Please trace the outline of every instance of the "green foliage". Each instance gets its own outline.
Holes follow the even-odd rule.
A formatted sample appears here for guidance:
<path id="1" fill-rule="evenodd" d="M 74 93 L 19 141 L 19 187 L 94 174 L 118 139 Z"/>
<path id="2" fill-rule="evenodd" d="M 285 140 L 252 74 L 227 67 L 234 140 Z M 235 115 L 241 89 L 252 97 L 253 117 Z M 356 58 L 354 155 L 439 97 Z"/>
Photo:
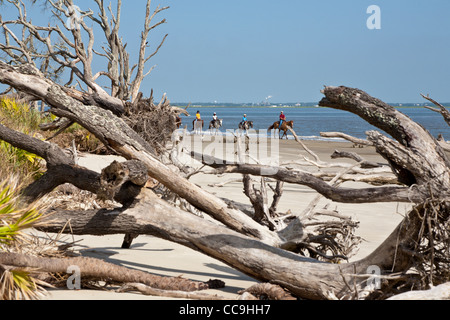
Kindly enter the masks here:
<path id="1" fill-rule="evenodd" d="M 23 207 L 20 203 L 18 195 L 19 193 L 17 185 L 10 183 L 10 184 L 4 182 L 0 184 L 0 250 L 6 245 L 9 245 L 16 240 L 22 230 L 30 228 L 37 222 L 41 215 L 38 209 L 32 206 L 28 207 Z"/>
<path id="2" fill-rule="evenodd" d="M 42 175 L 41 168 L 41 158 L 27 151 L 16 148 L 4 141 L 0 139 L 0 161 L 2 164 L 0 171 L 0 175 L 18 174 L 25 179 L 29 177 L 34 178 L 38 177 Z M 27 104 L 17 103 L 14 99 L 5 98 L 0 101 L 0 122 L 10 128 L 32 136 L 39 129 L 39 125 L 46 120 L 38 111 L 33 109 Z"/>
<path id="3" fill-rule="evenodd" d="M 1 122 L 10 127 L 23 132 L 27 133 L 31 131 L 35 131 L 39 130 L 39 126 L 44 120 L 39 111 L 32 108 L 27 104 L 17 102 L 13 99 L 7 98 L 3 98 L 0 102 L 0 118 Z"/>
<path id="4" fill-rule="evenodd" d="M 4 269 L 3 271 L 0 265 L 0 300 L 35 300 L 39 298 L 45 291 L 40 284 L 44 284 L 38 280 L 31 277 L 29 271 L 22 269 Z"/>
<path id="5" fill-rule="evenodd" d="M 38 207 L 32 205 L 24 207 L 20 202 L 19 196 L 19 187 L 14 181 L 9 181 L 0 183 L 0 251 L 8 252 L 20 246 L 20 242 L 23 241 L 23 231 L 36 225 L 41 217 L 41 214 Z M 39 285 L 41 282 L 33 278 L 28 270 L 21 268 L 9 268 L 0 265 L 0 300 L 35 299 L 44 291 Z"/>
<path id="6" fill-rule="evenodd" d="M 29 175 L 32 177 L 36 178 L 42 175 L 41 166 L 41 158 L 27 151 L 14 147 L 8 143 L 4 141 L 0 141 L 0 161 L 6 166 L 2 169 L 8 172 L 0 172 L 4 174 L 13 173 L 25 177 Z"/>

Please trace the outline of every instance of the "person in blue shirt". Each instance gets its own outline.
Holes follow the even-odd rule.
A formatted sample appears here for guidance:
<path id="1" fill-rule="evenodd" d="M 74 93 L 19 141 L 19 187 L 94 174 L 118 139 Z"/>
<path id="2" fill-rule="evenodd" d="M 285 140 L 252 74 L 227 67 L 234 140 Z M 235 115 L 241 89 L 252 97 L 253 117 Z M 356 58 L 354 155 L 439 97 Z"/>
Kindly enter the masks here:
<path id="1" fill-rule="evenodd" d="M 245 113 L 242 120 L 242 125 L 246 126 L 244 125 L 246 125 L 248 120 L 247 121 L 247 116 Z"/>

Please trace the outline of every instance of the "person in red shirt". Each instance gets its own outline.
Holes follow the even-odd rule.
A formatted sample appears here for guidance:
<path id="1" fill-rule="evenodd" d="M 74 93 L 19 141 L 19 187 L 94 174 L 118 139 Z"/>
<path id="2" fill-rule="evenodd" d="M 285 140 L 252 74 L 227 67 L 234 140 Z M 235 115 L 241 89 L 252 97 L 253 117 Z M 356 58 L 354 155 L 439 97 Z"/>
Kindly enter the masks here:
<path id="1" fill-rule="evenodd" d="M 280 121 L 279 124 L 281 128 L 282 123 L 286 121 L 286 117 L 283 111 L 281 111 L 280 117 Z"/>

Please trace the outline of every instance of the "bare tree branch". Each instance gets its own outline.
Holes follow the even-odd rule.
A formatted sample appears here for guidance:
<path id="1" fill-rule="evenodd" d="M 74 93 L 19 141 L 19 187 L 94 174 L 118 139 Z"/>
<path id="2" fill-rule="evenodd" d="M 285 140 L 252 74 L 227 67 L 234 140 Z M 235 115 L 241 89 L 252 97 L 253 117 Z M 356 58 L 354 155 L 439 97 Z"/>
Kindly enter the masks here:
<path id="1" fill-rule="evenodd" d="M 159 50 L 165 41 L 167 35 L 165 35 L 159 45 L 153 53 L 146 58 L 146 51 L 148 40 L 148 36 L 150 31 L 160 25 L 167 21 L 164 19 L 151 26 L 151 24 L 156 15 L 170 7 L 165 7 L 161 8 L 158 6 L 155 10 L 151 16 L 150 14 L 151 0 L 147 0 L 146 13 L 144 28 L 144 30 L 141 35 L 141 41 L 139 53 L 139 57 L 137 66 L 137 70 L 135 78 L 132 82 L 130 91 L 131 93 L 131 101 L 134 101 L 138 95 L 140 86 L 143 80 L 148 73 L 144 74 L 145 63 L 155 55 L 156 55 Z"/>
<path id="2" fill-rule="evenodd" d="M 150 72 L 144 73 L 145 65 L 159 50 L 165 41 L 167 36 L 164 37 L 153 53 L 148 56 L 145 55 L 150 31 L 165 23 L 165 18 L 152 25 L 153 18 L 158 14 L 169 7 L 157 7 L 152 14 L 150 10 L 151 0 L 147 2 L 144 30 L 142 34 L 136 74 L 133 81 L 132 76 L 134 69 L 130 65 L 130 55 L 126 50 L 126 46 L 119 35 L 122 1 L 118 0 L 115 14 L 110 5 L 106 9 L 102 0 L 95 0 L 99 11 L 97 18 L 92 10 L 78 12 L 78 8 L 72 0 L 57 1 L 47 0 L 52 10 L 53 16 L 59 21 L 59 25 L 44 27 L 34 25 L 27 16 L 25 4 L 19 1 L 7 0 L 15 6 L 18 13 L 18 19 L 4 22 L 0 17 L 0 26 L 3 30 L 5 37 L 5 44 L 0 44 L 0 49 L 18 63 L 35 63 L 38 58 L 44 61 L 41 71 L 46 72 L 49 68 L 53 70 L 53 74 L 60 74 L 66 69 L 70 71 L 70 78 L 66 85 L 72 84 L 74 75 L 84 84 L 88 92 L 98 96 L 109 104 L 119 104 L 111 98 L 126 100 L 136 98 L 143 80 Z M 94 28 L 89 27 L 85 21 L 86 17 L 90 19 L 102 30 L 108 47 L 104 48 L 105 54 L 101 54 L 94 48 L 95 38 Z M 93 61 L 94 55 L 100 55 L 108 60 L 107 70 L 93 71 Z M 96 80 L 102 76 L 107 77 L 111 82 L 111 95 L 109 96 L 102 87 L 97 84 Z M 22 26 L 23 34 L 22 40 L 8 27 L 9 25 Z M 39 52 L 32 50 L 31 45 L 34 40 L 42 44 L 46 50 Z M 51 66 L 50 60 L 55 62 L 60 67 L 55 68 Z"/>
<path id="3" fill-rule="evenodd" d="M 342 188 L 333 187 L 321 179 L 316 177 L 312 174 L 288 169 L 281 167 L 274 167 L 252 164 L 222 164 L 223 161 L 210 156 L 197 154 L 193 152 L 190 154 L 196 159 L 203 159 L 202 163 L 216 169 L 216 173 L 220 174 L 229 173 L 236 173 L 267 177 L 288 183 L 299 184 L 307 186 L 315 190 L 329 199 L 334 201 L 346 203 L 388 202 L 414 202 L 418 203 L 424 200 L 427 196 L 426 190 L 413 189 L 402 187 L 394 187 L 364 188 L 360 189 Z"/>
<path id="4" fill-rule="evenodd" d="M 355 137 L 353 137 L 347 134 L 339 132 L 323 132 L 319 134 L 322 136 L 320 137 L 331 138 L 342 138 L 349 141 L 354 143 L 356 145 L 368 146 L 372 146 L 373 145 L 372 143 L 368 141 L 363 139 L 359 139 Z"/>
<path id="5" fill-rule="evenodd" d="M 439 109 L 438 109 L 428 106 L 424 107 L 435 112 L 437 112 L 441 114 L 448 125 L 450 125 L 450 111 L 441 104 L 436 101 L 428 96 L 421 94 L 422 97 L 427 100 L 431 102 L 436 105 Z"/>

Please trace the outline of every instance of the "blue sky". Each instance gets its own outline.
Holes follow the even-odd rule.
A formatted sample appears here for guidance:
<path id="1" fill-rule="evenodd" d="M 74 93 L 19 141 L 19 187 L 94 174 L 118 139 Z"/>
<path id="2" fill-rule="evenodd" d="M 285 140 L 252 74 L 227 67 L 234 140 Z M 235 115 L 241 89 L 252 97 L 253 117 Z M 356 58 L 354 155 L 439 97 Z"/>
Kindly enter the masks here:
<path id="1" fill-rule="evenodd" d="M 157 98 L 166 92 L 171 102 L 260 102 L 270 95 L 273 102 L 317 102 L 323 97 L 320 91 L 324 85 L 344 85 L 359 88 L 387 102 L 423 102 L 420 93 L 425 93 L 442 102 L 450 102 L 450 0 L 346 0 L 342 1 L 330 0 L 313 1 L 297 0 L 174 0 L 152 0 L 152 7 L 169 5 L 170 9 L 161 13 L 160 18 L 166 18 L 168 22 L 151 34 L 150 44 L 156 45 L 165 33 L 169 34 L 165 45 L 148 65 L 158 65 L 140 88 L 147 95 L 153 87 Z M 145 9 L 145 0 L 127 0 L 123 8 L 122 34 L 132 54 L 137 54 L 138 43 Z M 369 5 L 378 5 L 381 10 L 381 30 L 369 30 L 365 24 L 370 15 L 366 12 Z M 82 1 L 82 10 L 91 2 Z"/>
<path id="2" fill-rule="evenodd" d="M 422 101 L 420 93 L 430 94 L 440 101 L 450 101 L 450 0 L 431 0 L 427 1 L 399 0 L 377 1 L 352 0 L 338 1 L 333 0 L 311 1 L 287 0 L 276 1 L 258 0 L 231 0 L 227 1 L 207 0 L 162 1 L 172 7 L 164 14 L 169 22 L 160 29 L 170 34 L 166 44 L 154 62 L 159 65 L 146 83 L 157 90 L 167 92 L 171 101 L 261 102 L 266 96 L 273 96 L 272 101 L 282 102 L 317 101 L 322 98 L 320 91 L 324 85 L 343 85 L 360 88 L 377 97 L 389 102 L 409 102 Z M 366 23 L 368 18 L 367 9 L 373 3 L 381 8 L 381 30 L 368 30 Z"/>

